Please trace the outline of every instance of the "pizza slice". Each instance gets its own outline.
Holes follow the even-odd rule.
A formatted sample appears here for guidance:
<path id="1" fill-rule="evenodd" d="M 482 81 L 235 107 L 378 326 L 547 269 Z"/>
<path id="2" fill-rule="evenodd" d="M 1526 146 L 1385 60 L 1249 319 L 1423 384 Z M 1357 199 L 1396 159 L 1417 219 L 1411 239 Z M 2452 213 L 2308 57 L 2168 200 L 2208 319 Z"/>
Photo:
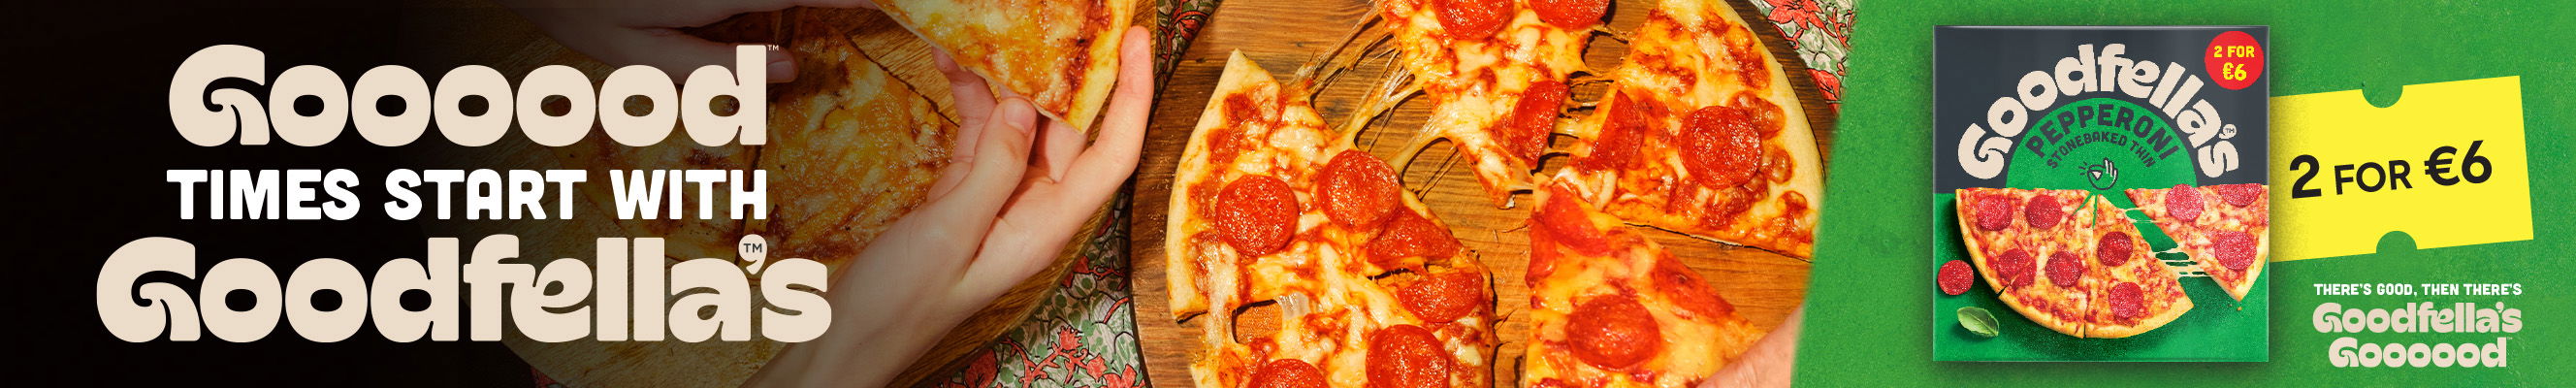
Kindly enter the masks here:
<path id="1" fill-rule="evenodd" d="M 922 203 L 948 160 L 955 126 L 940 115 L 928 100 L 856 48 L 847 38 L 823 29 L 822 23 L 800 23 L 800 31 L 788 47 L 800 65 L 798 81 L 780 86 L 770 117 L 772 142 L 761 149 L 756 164 L 766 173 L 772 200 L 765 220 L 746 220 L 745 231 L 767 238 L 780 256 L 812 259 L 837 269 L 860 252 L 898 218 Z"/>
<path id="2" fill-rule="evenodd" d="M 2261 184 L 2231 184 L 2201 187 L 2181 185 L 2166 189 L 2128 189 L 2127 195 L 2149 219 L 2175 241 L 2179 248 L 2236 300 L 2242 301 L 2262 272 L 2269 253 L 2269 222 L 2268 187 Z"/>
<path id="3" fill-rule="evenodd" d="M 1507 201 L 1511 192 L 1528 189 L 1526 178 L 1537 166 L 1568 99 L 1567 77 L 1586 70 L 1582 55 L 1590 30 L 1602 23 L 1609 0 L 1384 0 L 1377 2 L 1407 68 L 1434 106 L 1424 132 L 1448 140 L 1473 163 L 1473 172 L 1497 203 Z"/>
<path id="4" fill-rule="evenodd" d="M 1382 160 L 1354 148 L 1348 137 L 1332 135 L 1307 100 L 1304 84 L 1283 84 L 1237 52 L 1231 59 L 1179 160 L 1167 220 L 1165 264 L 1175 320 L 1197 320 L 1203 340 L 1190 368 L 1196 386 L 1207 387 L 1308 383 L 1341 386 L 1440 387 L 1489 385 L 1494 316 L 1488 272 L 1470 256 L 1425 205 L 1400 187 L 1393 170 Z M 1237 313 L 1257 304 L 1275 304 L 1280 312 L 1275 333 L 1263 335 L 1238 332 Z"/>
<path id="5" fill-rule="evenodd" d="M 1570 183 L 1591 189 L 1587 199 L 1621 219 L 1718 241 L 1764 249 L 1799 258 L 1811 256 L 1821 194 L 1821 157 L 1797 97 L 1784 73 L 1748 25 L 1724 3 L 1683 0 L 1664 0 L 1631 37 L 1627 63 L 1609 73 L 1616 84 L 1594 112 L 1576 123 L 1572 132 L 1580 141 L 1571 146 Z"/>
<path id="6" fill-rule="evenodd" d="M 1026 97 L 1045 115 L 1087 132 L 1104 104 L 1116 80 L 1122 37 L 1135 15 L 1135 0 L 1050 1 L 1046 0 L 873 0 L 880 8 L 906 28 L 951 54 L 960 66 L 986 78 L 996 94 L 1015 93 Z"/>
<path id="7" fill-rule="evenodd" d="M 1526 276 L 1530 293 L 1530 333 L 1522 366 L 1522 385 L 1532 387 L 1689 387 L 1698 385 L 1738 357 L 1765 333 L 1742 318 L 1698 274 L 1652 242 L 1581 200 L 1580 187 L 1553 183 L 1538 192 L 1532 217 L 1530 262 Z"/>
<path id="8" fill-rule="evenodd" d="M 2146 245 L 2134 225 L 2110 200 L 2083 190 L 2041 190 L 1974 188 L 1957 190 L 1956 200 L 1961 233 L 1971 260 L 2001 301 L 2037 324 L 2068 335 L 2083 338 L 2124 338 L 2159 328 L 2192 309 L 2192 303 L 2182 290 L 2175 270 L 2146 255 Z"/>
<path id="9" fill-rule="evenodd" d="M 2086 192 L 2078 190 L 2033 190 L 1972 188 L 1957 191 L 1960 226 L 1971 262 L 2003 303 L 2039 325 L 2074 337 L 2085 337 L 2088 324 L 2098 302 L 2094 292 L 2103 279 L 2086 260 L 2084 248 L 2091 247 L 2083 226 L 2071 221 L 2078 207 L 2085 203 Z"/>
<path id="10" fill-rule="evenodd" d="M 2085 336 L 2093 338 L 2123 338 L 2151 331 L 2175 320 L 2193 308 L 2192 300 L 2183 292 L 2176 270 L 2147 254 L 2148 245 L 2139 233 L 2135 223 L 2105 197 L 2092 196 L 2087 207 L 2078 211 L 2089 215 L 2080 221 L 2092 227 L 2093 244 L 2078 253 L 2089 253 L 2101 277 L 2094 290 L 2095 304 Z"/>

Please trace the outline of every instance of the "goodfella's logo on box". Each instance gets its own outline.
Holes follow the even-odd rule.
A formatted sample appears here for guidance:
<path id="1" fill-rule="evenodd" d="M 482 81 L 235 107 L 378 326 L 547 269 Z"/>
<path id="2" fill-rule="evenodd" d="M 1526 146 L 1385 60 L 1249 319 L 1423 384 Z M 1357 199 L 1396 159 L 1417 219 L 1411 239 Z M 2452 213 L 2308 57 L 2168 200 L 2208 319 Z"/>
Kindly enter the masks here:
<path id="1" fill-rule="evenodd" d="M 2259 181 L 2261 149 L 2259 130 L 2266 116 L 2257 79 L 2261 68 L 2261 46 L 2244 32 L 2225 32 L 2197 57 L 2163 58 L 2132 54 L 2132 45 L 2114 35 L 2098 41 L 2032 49 L 2064 55 L 2050 60 L 2009 61 L 1998 59 L 1990 69 L 1944 69 L 1944 82 L 1978 82 L 2010 87 L 2009 92 L 1967 100 L 1987 103 L 1977 106 L 1943 106 L 1940 125 L 1961 129 L 1954 143 L 1939 149 L 1951 150 L 1956 173 L 1977 181 L 2009 180 L 2009 187 L 2111 190 L 2201 183 L 2198 178 L 2218 178 L 2246 170 Z M 1995 92 L 2003 88 L 1975 85 L 1942 85 L 1944 99 L 1954 98 L 1952 90 Z M 1953 72 L 1987 73 L 1973 77 L 1947 78 Z"/>

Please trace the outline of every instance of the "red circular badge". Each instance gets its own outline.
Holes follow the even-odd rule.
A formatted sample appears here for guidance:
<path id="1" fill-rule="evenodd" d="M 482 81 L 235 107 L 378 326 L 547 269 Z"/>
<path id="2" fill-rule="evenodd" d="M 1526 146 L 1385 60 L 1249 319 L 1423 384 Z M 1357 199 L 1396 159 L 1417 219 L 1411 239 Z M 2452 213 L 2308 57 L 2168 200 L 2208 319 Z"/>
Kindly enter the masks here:
<path id="1" fill-rule="evenodd" d="M 2206 70 L 2220 87 L 2231 90 L 2240 90 L 2251 85 L 2261 77 L 2265 61 L 2264 49 L 2252 36 L 2242 31 L 2229 31 L 2219 35 L 2213 39 L 2204 53 Z"/>

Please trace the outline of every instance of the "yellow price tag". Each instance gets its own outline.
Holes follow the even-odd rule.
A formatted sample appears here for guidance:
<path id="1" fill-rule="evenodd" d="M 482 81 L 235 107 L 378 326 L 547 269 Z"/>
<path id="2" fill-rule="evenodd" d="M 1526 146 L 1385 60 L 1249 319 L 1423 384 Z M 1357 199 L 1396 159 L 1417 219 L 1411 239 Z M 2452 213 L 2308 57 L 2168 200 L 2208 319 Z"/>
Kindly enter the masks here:
<path id="1" fill-rule="evenodd" d="M 2273 97 L 2272 166 L 2273 262 L 2374 253 L 2380 239 L 2393 231 L 2410 235 L 2419 249 L 2530 240 L 2533 230 L 2519 77 L 2501 77 L 2405 86 L 2399 103 L 2387 108 L 2373 107 L 2358 90 Z"/>

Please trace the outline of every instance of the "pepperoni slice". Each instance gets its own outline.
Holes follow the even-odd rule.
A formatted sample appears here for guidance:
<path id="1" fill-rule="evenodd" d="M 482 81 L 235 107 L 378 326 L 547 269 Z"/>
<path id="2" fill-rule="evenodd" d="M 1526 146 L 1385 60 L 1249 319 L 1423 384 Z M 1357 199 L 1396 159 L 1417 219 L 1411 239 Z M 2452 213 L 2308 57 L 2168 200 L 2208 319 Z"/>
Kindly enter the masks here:
<path id="1" fill-rule="evenodd" d="M 1264 364 L 1256 373 L 1249 384 L 1249 388 L 1324 388 L 1329 386 L 1322 372 L 1313 365 L 1297 359 L 1278 359 Z"/>
<path id="2" fill-rule="evenodd" d="M 2136 283 L 2120 283 L 2110 289 L 2106 298 L 2115 317 L 2123 319 L 2133 319 L 2142 315 L 2145 309 L 2142 291 Z"/>
<path id="3" fill-rule="evenodd" d="M 2244 271 L 2255 261 L 2259 247 L 2259 240 L 2250 233 L 2239 231 L 2219 231 L 2212 238 L 2216 258 L 2219 263 L 2228 268 L 2238 271 Z"/>
<path id="4" fill-rule="evenodd" d="M 1685 120 L 1686 127 L 1678 140 L 1683 161 L 1703 183 L 1716 187 L 1736 187 L 1752 179 L 1760 162 L 1762 151 L 1759 135 L 1752 120 L 1745 110 L 1727 106 L 1708 106 L 1693 111 Z"/>
<path id="5" fill-rule="evenodd" d="M 1992 264 L 1994 270 L 2007 286 L 2014 287 L 2028 286 L 2034 283 L 2034 276 L 2035 264 L 2029 252 L 2023 249 L 2014 249 L 1995 258 Z"/>
<path id="6" fill-rule="evenodd" d="M 1328 216 L 1340 223 L 1364 228 L 1374 226 L 1395 209 L 1400 201 L 1401 190 L 1392 169 L 1381 160 L 1359 150 L 1347 150 L 1335 155 L 1326 166 L 1322 176 L 1322 204 Z"/>
<path id="7" fill-rule="evenodd" d="M 1978 228 L 1989 231 L 1999 231 L 2010 227 L 2011 218 L 2014 213 L 2011 198 L 2003 195 L 1999 194 L 1973 198 L 1975 207 L 1972 215 Z"/>
<path id="8" fill-rule="evenodd" d="M 1396 292 L 1397 299 L 1409 311 L 1429 323 L 1442 323 L 1454 321 L 1478 310 L 1492 300 L 1487 296 L 1484 274 L 1469 272 L 1453 272 L 1431 276 L 1408 285 Z"/>
<path id="9" fill-rule="evenodd" d="M 1293 235 L 1298 216 L 1298 206 L 1286 183 L 1270 176 L 1254 175 L 1237 179 L 1226 186 L 1220 194 L 1213 222 L 1221 237 L 1245 257 L 1265 255 L 1284 247 Z"/>
<path id="10" fill-rule="evenodd" d="M 1421 257 L 1434 258 L 1449 257 L 1461 248 L 1450 232 L 1408 209 L 1397 212 L 1380 233 L 1366 245 L 1370 262 L 1385 268 L 1406 267 L 1405 259 Z"/>
<path id="11" fill-rule="evenodd" d="M 2217 191 L 2223 201 L 2233 206 L 2240 207 L 2248 206 L 2264 198 L 2265 194 L 2263 186 L 2256 184 L 2235 184 L 2231 185 L 2211 186 L 2211 188 Z"/>
<path id="12" fill-rule="evenodd" d="M 1447 386 L 1452 362 L 1438 339 L 1428 330 L 1414 325 L 1397 325 L 1378 330 L 1370 335 L 1366 370 L 1369 388 L 1426 388 Z"/>
<path id="13" fill-rule="evenodd" d="M 2131 236 L 2124 232 L 2118 231 L 2113 231 L 2104 234 L 2097 243 L 2096 257 L 2100 264 L 2107 267 L 2116 267 L 2124 265 L 2127 261 L 2133 259 L 2135 254 L 2135 244 Z"/>
<path id="14" fill-rule="evenodd" d="M 1513 15 L 1512 2 L 1508 0 L 1446 0 L 1438 15 L 1448 37 L 1463 40 L 1477 40 L 1489 37 L 1500 31 Z"/>
<path id="15" fill-rule="evenodd" d="M 2084 261 L 2078 256 L 2070 252 L 2061 251 L 2051 255 L 2046 267 L 2047 277 L 2052 284 L 2062 288 L 2070 288 L 2076 286 L 2083 277 L 2085 269 Z"/>
<path id="16" fill-rule="evenodd" d="M 1601 21 L 1609 5 L 1610 0 L 1531 0 L 1532 7 L 1542 21 L 1567 29 L 1584 29 L 1589 28 Z"/>
<path id="17" fill-rule="evenodd" d="M 1505 150 L 1522 161 L 1534 164 L 1544 151 L 1568 93 L 1567 87 L 1563 82 L 1549 79 L 1535 82 L 1522 94 L 1515 107 L 1511 117 L 1496 136 Z"/>
<path id="18" fill-rule="evenodd" d="M 1595 228 L 1587 210 L 1581 208 L 1580 197 L 1562 186 L 1551 185 L 1548 199 L 1544 201 L 1534 215 L 1539 226 L 1558 243 L 1566 246 L 1581 254 L 1596 256 L 1606 254 L 1610 248 L 1606 234 Z"/>
<path id="19" fill-rule="evenodd" d="M 1558 252 L 1558 245 L 1548 233 L 1542 230 L 1533 232 L 1530 239 L 1531 247 L 1529 252 L 1530 260 L 1524 272 L 1524 285 L 1535 285 L 1539 284 L 1553 274 L 1554 263 L 1559 260 L 1562 253 Z"/>
<path id="20" fill-rule="evenodd" d="M 1697 273 L 1673 258 L 1663 257 L 1655 260 L 1654 267 L 1649 275 L 1655 292 L 1671 303 L 1680 307 L 1678 311 L 1686 317 L 1707 316 L 1722 316 L 1733 313 L 1733 306 L 1717 296 L 1714 290 Z"/>
<path id="21" fill-rule="evenodd" d="M 1973 268 L 1965 260 L 1952 260 L 1941 265 L 1936 279 L 1941 290 L 1948 295 L 1959 295 L 1967 291 L 1973 286 L 1974 275 Z"/>
<path id="22" fill-rule="evenodd" d="M 2165 204 L 2168 217 L 2177 220 L 2188 221 L 2196 219 L 2201 213 L 2203 209 L 2202 200 L 2197 190 L 2188 185 L 2177 185 L 2165 193 Z"/>
<path id="23" fill-rule="evenodd" d="M 1579 304 L 1569 318 L 1569 331 L 1567 340 L 1577 359 L 1604 368 L 1624 368 L 1642 361 L 1658 352 L 1663 343 L 1659 327 L 1645 307 L 1629 296 L 1614 294 L 1597 297 Z"/>
<path id="24" fill-rule="evenodd" d="M 2034 195 L 2027 203 L 2023 212 L 2027 222 L 2034 228 L 2043 230 L 2050 229 L 2057 225 L 2062 221 L 2066 214 L 2058 200 L 2054 197 L 2046 195 Z"/>
<path id="25" fill-rule="evenodd" d="M 1640 150 L 1647 138 L 1657 131 L 1657 108 L 1634 99 L 1625 92 L 1619 93 L 1608 106 L 1603 107 L 1609 114 L 1598 138 L 1593 140 L 1590 153 L 1575 163 L 1579 166 L 1590 169 L 1617 170 L 1633 167 L 1639 158 Z"/>

